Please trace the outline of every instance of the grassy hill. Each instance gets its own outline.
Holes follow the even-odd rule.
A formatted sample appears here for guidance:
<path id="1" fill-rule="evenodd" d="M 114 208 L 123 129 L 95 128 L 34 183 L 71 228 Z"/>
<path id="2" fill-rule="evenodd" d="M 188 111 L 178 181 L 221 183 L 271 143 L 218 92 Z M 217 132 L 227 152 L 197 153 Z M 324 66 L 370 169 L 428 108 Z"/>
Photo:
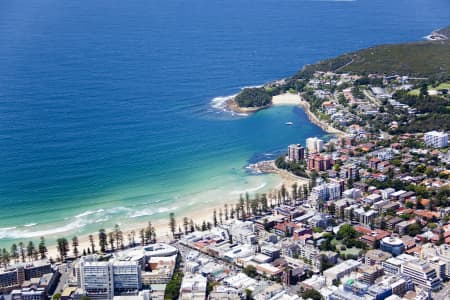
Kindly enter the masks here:
<path id="1" fill-rule="evenodd" d="M 444 41 L 427 41 L 410 43 L 383 45 L 377 46 L 342 55 L 337 57 L 319 62 L 315 64 L 305 66 L 301 71 L 294 75 L 294 79 L 307 77 L 315 71 L 330 71 L 343 73 L 350 72 L 361 74 L 377 73 L 382 74 L 397 74 L 421 77 L 448 77 L 450 74 L 450 40 Z"/>

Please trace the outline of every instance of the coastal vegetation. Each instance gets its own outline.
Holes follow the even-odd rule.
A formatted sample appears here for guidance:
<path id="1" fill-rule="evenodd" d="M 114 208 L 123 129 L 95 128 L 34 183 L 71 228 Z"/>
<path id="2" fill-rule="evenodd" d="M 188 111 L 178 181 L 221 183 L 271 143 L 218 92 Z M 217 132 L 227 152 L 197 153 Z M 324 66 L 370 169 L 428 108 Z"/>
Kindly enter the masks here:
<path id="1" fill-rule="evenodd" d="M 263 88 L 244 88 L 234 99 L 238 106 L 242 108 L 255 107 L 260 107 L 267 106 L 271 104 L 272 98 L 271 94 Z"/>
<path id="2" fill-rule="evenodd" d="M 286 157 L 284 156 L 280 156 L 275 160 L 275 164 L 278 168 L 286 170 L 292 173 L 297 176 L 304 177 L 308 178 L 309 177 L 307 173 L 306 172 L 306 168 L 305 161 L 286 161 Z"/>
<path id="3" fill-rule="evenodd" d="M 310 65 L 305 66 L 302 70 L 293 76 L 293 79 L 307 78 L 317 71 L 327 72 L 327 71 L 344 73 L 349 72 L 355 73 L 363 75 L 375 73 L 380 74 L 399 74 L 422 77 L 447 78 L 450 73 L 450 41 L 425 41 L 421 42 L 383 45 L 373 47 L 342 55 L 335 58 L 329 59 Z"/>
<path id="4" fill-rule="evenodd" d="M 246 220 L 250 220 L 255 217 L 262 216 L 271 211 L 275 206 L 284 205 L 290 205 L 299 199 L 303 200 L 308 197 L 311 186 L 293 184 L 291 188 L 287 188 L 283 185 L 280 189 L 269 194 L 256 194 L 251 197 L 248 193 L 241 195 L 235 205 L 228 204 L 224 204 L 223 209 L 213 210 L 212 222 L 205 220 L 200 220 L 196 223 L 191 219 L 184 217 L 182 220 L 183 231 L 180 225 L 176 230 L 176 220 L 174 212 L 169 214 L 168 228 L 174 238 L 196 231 L 205 231 L 217 226 L 231 219 Z M 138 231 L 132 230 L 125 234 L 117 223 L 109 232 L 103 228 L 98 229 L 97 239 L 93 234 L 88 235 L 88 244 L 81 245 L 78 236 L 74 236 L 70 239 L 62 237 L 56 240 L 56 246 L 58 257 L 51 257 L 52 260 L 64 261 L 70 258 L 76 258 L 81 255 L 98 254 L 105 254 L 139 245 L 144 245 L 157 242 L 156 230 L 152 223 L 149 221 L 146 226 Z M 37 248 L 33 241 L 15 243 L 11 245 L 10 249 L 4 248 L 0 249 L 0 266 L 6 267 L 12 263 L 32 261 L 49 258 L 45 237 L 41 237 Z M 174 274 L 173 285 L 182 279 L 179 274 Z"/>
<path id="5" fill-rule="evenodd" d="M 164 299 L 170 300 L 173 299 L 178 299 L 181 285 L 184 275 L 184 273 L 180 270 L 181 258 L 181 257 L 178 253 L 177 257 L 175 270 L 171 280 L 167 283 L 165 291 Z"/>

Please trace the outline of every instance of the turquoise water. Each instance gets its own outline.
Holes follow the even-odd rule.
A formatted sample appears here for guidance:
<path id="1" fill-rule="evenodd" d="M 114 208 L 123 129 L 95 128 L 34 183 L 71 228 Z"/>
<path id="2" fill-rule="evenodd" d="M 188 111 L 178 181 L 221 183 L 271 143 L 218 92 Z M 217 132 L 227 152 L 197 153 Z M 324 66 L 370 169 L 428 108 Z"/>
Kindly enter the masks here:
<path id="1" fill-rule="evenodd" d="M 449 2 L 444 0 L 314 1 L 289 0 L 231 1 L 210 0 L 184 1 L 94 1 L 78 2 L 53 0 L 31 1 L 0 1 L 0 244 L 47 235 L 49 239 L 94 231 L 101 226 L 110 227 L 115 223 L 127 224 L 166 217 L 170 210 L 180 215 L 189 207 L 238 197 L 239 192 L 250 191 L 264 192 L 279 182 L 275 177 L 248 175 L 244 168 L 250 161 L 282 152 L 289 143 L 303 142 L 307 136 L 323 136 L 323 131 L 308 122 L 301 108 L 279 107 L 259 112 L 249 117 L 234 116 L 216 107 L 218 97 L 237 93 L 240 88 L 291 75 L 304 64 L 359 48 L 381 43 L 418 40 L 434 29 L 450 24 Z M 285 121 L 294 121 L 295 127 L 284 126 Z"/>

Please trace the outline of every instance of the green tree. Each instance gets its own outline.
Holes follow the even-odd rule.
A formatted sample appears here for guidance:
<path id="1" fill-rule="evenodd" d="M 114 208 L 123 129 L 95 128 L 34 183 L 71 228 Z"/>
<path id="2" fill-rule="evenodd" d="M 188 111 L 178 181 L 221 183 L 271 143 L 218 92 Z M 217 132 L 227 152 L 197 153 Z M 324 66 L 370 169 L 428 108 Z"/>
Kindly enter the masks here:
<path id="1" fill-rule="evenodd" d="M 165 291 L 164 299 L 167 300 L 178 299 L 179 297 L 179 293 L 184 274 L 179 270 L 180 260 L 180 256 L 178 256 L 177 259 L 176 268 L 171 280 L 167 283 Z"/>
<path id="2" fill-rule="evenodd" d="M 244 290 L 245 294 L 245 300 L 250 300 L 254 299 L 252 293 L 253 292 L 249 289 L 246 289 Z"/>
<path id="3" fill-rule="evenodd" d="M 223 224 L 223 212 L 221 208 L 219 208 L 219 223 L 222 224 Z"/>
<path id="4" fill-rule="evenodd" d="M 78 247 L 79 245 L 79 241 L 77 236 L 73 236 L 72 241 L 72 251 L 75 257 L 78 257 L 79 253 Z"/>
<path id="5" fill-rule="evenodd" d="M 150 243 L 150 242 L 152 238 L 152 223 L 149 221 L 145 229 L 144 236 L 144 244 L 146 244 Z"/>
<path id="6" fill-rule="evenodd" d="M 33 241 L 29 241 L 27 245 L 26 251 L 27 253 L 28 260 L 32 260 L 32 259 L 34 256 L 36 251 Z"/>
<path id="7" fill-rule="evenodd" d="M 111 251 L 114 251 L 115 247 L 114 248 L 115 237 L 114 239 L 114 234 L 113 232 L 109 232 L 108 235 L 108 239 Z"/>
<path id="8" fill-rule="evenodd" d="M 194 232 L 195 230 L 195 228 L 194 223 L 192 219 L 191 218 L 189 223 L 190 231 L 190 232 Z"/>
<path id="9" fill-rule="evenodd" d="M 38 244 L 38 249 L 40 256 L 41 259 L 45 259 L 48 251 L 45 242 L 45 238 L 42 236 L 40 239 L 39 246 Z"/>
<path id="10" fill-rule="evenodd" d="M 317 290 L 313 289 L 308 289 L 298 295 L 300 296 L 304 299 L 321 300 L 323 300 L 323 297 Z"/>
<path id="11" fill-rule="evenodd" d="M 252 265 L 249 265 L 243 269 L 243 273 L 250 277 L 254 278 L 255 277 L 258 275 L 256 268 Z"/>
<path id="12" fill-rule="evenodd" d="M 343 224 L 339 229 L 338 234 L 337 232 L 336 238 L 340 240 L 345 239 L 352 239 L 357 237 L 357 233 L 353 226 L 349 224 Z"/>
<path id="13" fill-rule="evenodd" d="M 423 83 L 420 88 L 420 95 L 423 96 L 427 96 L 428 94 L 428 85 L 425 83 Z"/>
<path id="14" fill-rule="evenodd" d="M 298 184 L 296 183 L 295 182 L 292 186 L 292 197 L 294 201 L 296 201 L 298 197 L 297 190 L 298 192 Z"/>
<path id="15" fill-rule="evenodd" d="M 213 212 L 213 221 L 214 227 L 217 227 L 218 222 L 217 219 L 216 209 L 214 209 Z"/>
<path id="16" fill-rule="evenodd" d="M 0 252 L 0 267 L 2 264 L 5 269 L 9 264 L 10 260 L 10 255 L 6 249 L 4 247 Z"/>
<path id="17" fill-rule="evenodd" d="M 175 234 L 176 226 L 175 214 L 172 211 L 169 215 L 169 225 L 170 231 L 174 237 Z"/>
<path id="18" fill-rule="evenodd" d="M 68 242 L 66 238 L 58 238 L 57 241 L 57 249 L 59 253 L 61 261 L 64 261 L 67 256 L 67 254 L 69 250 Z"/>
<path id="19" fill-rule="evenodd" d="M 25 262 L 25 248 L 23 242 L 19 242 L 18 250 L 19 252 L 19 256 L 22 262 Z"/>
<path id="20" fill-rule="evenodd" d="M 188 233 L 189 223 L 189 219 L 186 217 L 184 217 L 183 220 L 184 234 L 187 235 Z"/>
<path id="21" fill-rule="evenodd" d="M 407 231 L 410 236 L 413 237 L 421 233 L 421 228 L 419 224 L 417 223 L 413 223 L 407 227 Z"/>
<path id="22" fill-rule="evenodd" d="M 122 249 L 124 248 L 123 233 L 118 224 L 115 224 L 114 229 L 114 236 L 116 243 L 116 248 L 119 249 L 119 248 Z"/>
<path id="23" fill-rule="evenodd" d="M 10 254 L 11 258 L 13 258 L 15 262 L 17 262 L 19 257 L 18 252 L 18 247 L 14 242 L 11 246 L 10 250 Z"/>
<path id="24" fill-rule="evenodd" d="M 224 204 L 224 213 L 225 221 L 228 221 L 229 219 L 229 217 L 228 204 Z"/>
<path id="25" fill-rule="evenodd" d="M 90 248 L 92 253 L 95 253 L 95 244 L 94 237 L 91 233 L 89 236 L 90 247 L 92 248 Z"/>
<path id="26" fill-rule="evenodd" d="M 258 107 L 268 105 L 271 103 L 272 99 L 271 95 L 263 88 L 245 88 L 234 98 L 235 102 L 241 107 Z"/>
<path id="27" fill-rule="evenodd" d="M 104 229 L 103 228 L 99 230 L 99 234 L 98 235 L 100 251 L 104 253 L 106 251 L 106 247 L 108 244 L 107 239 L 107 235 Z"/>

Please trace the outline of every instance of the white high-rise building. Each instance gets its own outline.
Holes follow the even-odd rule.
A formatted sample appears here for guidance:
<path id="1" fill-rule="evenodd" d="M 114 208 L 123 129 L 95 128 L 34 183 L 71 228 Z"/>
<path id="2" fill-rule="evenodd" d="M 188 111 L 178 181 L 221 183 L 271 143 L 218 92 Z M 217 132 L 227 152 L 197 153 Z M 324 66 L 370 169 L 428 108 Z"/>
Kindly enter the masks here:
<path id="1" fill-rule="evenodd" d="M 442 285 L 442 281 L 440 277 L 438 277 L 435 268 L 431 267 L 429 263 L 421 260 L 419 261 L 413 261 L 405 263 L 402 267 L 402 275 L 410 278 L 415 285 L 427 291 L 436 291 L 440 289 Z"/>
<path id="2" fill-rule="evenodd" d="M 426 146 L 436 148 L 440 148 L 447 147 L 448 145 L 448 134 L 444 132 L 431 131 L 426 133 L 424 137 Z"/>
<path id="3" fill-rule="evenodd" d="M 335 201 L 341 198 L 341 186 L 337 183 L 325 183 L 314 187 L 311 192 L 310 199 L 313 203 L 315 201 L 318 202 L 330 201 Z"/>
<path id="4" fill-rule="evenodd" d="M 327 186 L 328 196 L 328 200 L 335 201 L 341 198 L 341 188 L 340 184 L 336 183 L 328 183 Z"/>
<path id="5" fill-rule="evenodd" d="M 99 300 L 112 299 L 114 295 L 114 289 L 112 268 L 110 263 L 102 261 L 102 262 L 87 258 L 82 258 L 80 261 L 80 272 L 81 288 L 83 288 L 87 295 L 91 299 L 97 299 Z"/>
<path id="6" fill-rule="evenodd" d="M 142 287 L 141 268 L 137 261 L 97 261 L 96 257 L 83 257 L 80 261 L 80 285 L 85 291 L 87 295 L 90 299 L 99 299 L 106 300 L 113 299 L 113 295 L 130 294 L 137 294 Z"/>
<path id="7" fill-rule="evenodd" d="M 316 137 L 311 137 L 313 138 L 307 138 L 306 141 L 306 147 L 309 153 L 317 153 L 322 151 L 324 147 L 324 141 Z"/>
<path id="8" fill-rule="evenodd" d="M 114 287 L 114 295 L 127 294 L 134 294 L 138 292 L 142 288 L 141 271 L 140 265 L 135 261 L 113 261 L 112 264 L 113 281 Z"/>

